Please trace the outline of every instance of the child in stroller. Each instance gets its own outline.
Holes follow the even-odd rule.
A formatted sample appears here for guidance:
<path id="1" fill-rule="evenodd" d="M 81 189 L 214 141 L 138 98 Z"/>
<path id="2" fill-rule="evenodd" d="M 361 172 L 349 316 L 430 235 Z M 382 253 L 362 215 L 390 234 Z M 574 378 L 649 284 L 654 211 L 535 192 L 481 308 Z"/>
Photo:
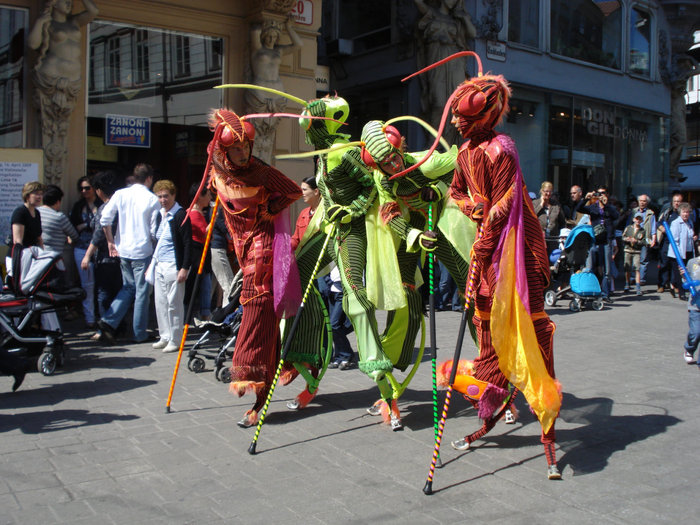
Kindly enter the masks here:
<path id="1" fill-rule="evenodd" d="M 189 370 L 198 373 L 205 370 L 205 359 L 213 360 L 215 367 L 215 377 L 220 381 L 228 384 L 231 380 L 230 368 L 224 365 L 225 361 L 232 357 L 238 332 L 241 322 L 243 308 L 240 302 L 240 295 L 242 287 L 242 269 L 234 277 L 228 304 L 224 307 L 214 310 L 210 320 L 202 321 L 195 319 L 195 327 L 205 331 L 202 335 L 188 352 L 188 361 L 187 365 Z M 213 352 L 201 349 L 217 334 L 220 342 L 218 350 Z"/>
<path id="2" fill-rule="evenodd" d="M 595 275 L 585 267 L 589 253 L 595 239 L 592 226 L 588 224 L 580 224 L 570 230 L 563 228 L 560 234 L 560 249 L 552 251 L 553 264 L 550 268 L 551 274 L 551 281 L 550 286 L 545 293 L 545 304 L 550 307 L 556 305 L 557 300 L 570 298 L 569 309 L 574 312 L 580 311 L 583 306 L 590 305 L 596 310 L 601 310 L 603 306 L 602 294 L 599 282 Z"/>
<path id="3" fill-rule="evenodd" d="M 80 288 L 62 289 L 58 283 L 62 282 L 59 272 L 65 271 L 60 253 L 42 249 L 36 246 L 25 248 L 16 243 L 12 248 L 12 253 L 6 283 L 0 295 L 0 372 L 14 376 L 15 381 L 11 390 L 16 391 L 21 384 L 32 360 L 36 359 L 37 370 L 47 376 L 53 374 L 57 366 L 61 366 L 66 358 L 66 350 L 60 325 L 55 308 L 83 299 L 86 293 Z"/>

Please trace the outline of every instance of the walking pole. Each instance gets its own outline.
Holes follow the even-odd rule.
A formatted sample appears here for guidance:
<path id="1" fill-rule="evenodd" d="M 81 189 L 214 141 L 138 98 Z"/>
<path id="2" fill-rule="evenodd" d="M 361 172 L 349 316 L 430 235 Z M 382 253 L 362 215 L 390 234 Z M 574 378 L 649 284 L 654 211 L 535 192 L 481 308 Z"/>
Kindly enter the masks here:
<path id="1" fill-rule="evenodd" d="M 676 257 L 676 261 L 681 274 L 685 281 L 683 287 L 688 289 L 692 298 L 692 303 L 696 304 L 697 294 L 696 286 L 700 285 L 700 282 L 691 280 L 691 278 L 684 263 L 678 247 L 671 233 L 671 231 L 667 221 L 662 221 L 662 224 L 666 232 L 669 242 Z"/>
<path id="2" fill-rule="evenodd" d="M 457 339 L 449 382 L 435 440 L 435 445 L 428 476 L 423 489 L 424 494 L 429 495 L 433 494 L 432 486 L 435 468 L 439 457 L 439 452 L 446 419 L 450 403 L 453 386 L 456 376 L 465 331 L 468 319 L 469 302 L 474 292 L 474 283 L 476 266 L 472 259 L 465 298 L 465 303 Z M 479 239 L 483 232 L 483 224 L 479 232 Z"/>
<path id="3" fill-rule="evenodd" d="M 193 285 L 192 292 L 186 314 L 183 332 L 180 343 L 168 397 L 166 405 L 166 413 L 170 413 L 170 406 L 179 367 L 184 347 L 188 332 L 189 325 L 188 321 L 190 318 L 194 304 L 194 298 L 197 292 L 200 279 L 206 258 L 220 201 L 219 196 L 217 195 L 209 224 L 202 254 L 200 260 L 196 277 Z"/>
<path id="4" fill-rule="evenodd" d="M 437 440 L 439 419 L 438 414 L 438 400 L 436 362 L 437 357 L 436 330 L 435 308 L 434 295 L 434 251 L 429 251 L 428 256 L 429 284 L 429 317 L 430 335 L 431 357 L 432 385 L 433 414 L 435 439 Z M 431 202 L 428 211 L 428 227 L 429 231 L 433 231 L 433 225 L 432 216 L 433 206 Z M 438 458 L 438 467 L 441 466 L 439 456 Z"/>
<path id="5" fill-rule="evenodd" d="M 265 419 L 268 408 L 282 370 L 286 356 L 291 346 L 291 342 L 297 327 L 308 296 L 313 287 L 313 282 L 318 271 L 321 261 L 324 256 L 329 242 L 336 227 L 332 225 L 323 243 L 319 257 L 313 269 L 308 283 L 303 295 L 302 300 L 298 309 L 291 327 L 287 336 L 275 374 L 268 394 L 264 405 L 262 409 L 255 433 L 247 452 L 253 456 L 256 452 L 256 447 L 260 432 Z"/>

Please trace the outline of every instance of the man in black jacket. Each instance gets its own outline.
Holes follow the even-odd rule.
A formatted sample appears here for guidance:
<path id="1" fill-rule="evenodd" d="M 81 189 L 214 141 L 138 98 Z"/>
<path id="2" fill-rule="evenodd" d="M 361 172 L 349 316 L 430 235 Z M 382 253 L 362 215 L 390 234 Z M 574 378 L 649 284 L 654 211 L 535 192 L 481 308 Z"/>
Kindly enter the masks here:
<path id="1" fill-rule="evenodd" d="M 152 345 L 154 349 L 160 349 L 165 353 L 178 351 L 184 327 L 184 304 L 185 284 L 192 262 L 192 233 L 189 218 L 186 219 L 186 210 L 175 201 L 176 187 L 170 180 L 159 180 L 154 186 L 153 190 L 162 208 L 154 213 L 151 230 L 152 239 L 157 243 L 153 255 L 152 270 L 147 273 L 147 280 L 152 280 L 154 286 L 155 306 L 160 340 Z"/>

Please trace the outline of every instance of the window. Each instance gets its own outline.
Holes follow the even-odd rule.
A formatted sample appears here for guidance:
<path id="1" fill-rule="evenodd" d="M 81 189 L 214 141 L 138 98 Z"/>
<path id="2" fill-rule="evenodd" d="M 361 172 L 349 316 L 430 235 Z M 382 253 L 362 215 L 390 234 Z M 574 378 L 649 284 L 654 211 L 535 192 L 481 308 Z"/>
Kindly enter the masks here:
<path id="1" fill-rule="evenodd" d="M 136 79 L 139 84 L 144 84 L 150 82 L 150 67 L 149 54 L 148 31 L 143 29 L 136 30 Z"/>
<path id="2" fill-rule="evenodd" d="M 508 41 L 536 48 L 540 48 L 540 34 L 539 30 L 540 22 L 540 0 L 510 0 L 508 3 L 508 20 L 507 39 Z"/>
<path id="3" fill-rule="evenodd" d="M 222 66 L 222 49 L 223 41 L 220 39 L 210 39 L 209 42 L 209 71 L 220 71 Z"/>
<path id="4" fill-rule="evenodd" d="M 621 2 L 617 1 L 585 0 L 551 0 L 551 52 L 598 65 L 616 69 L 621 69 L 622 15 L 623 11 Z"/>
<path id="5" fill-rule="evenodd" d="M 175 67 L 175 76 L 177 77 L 190 76 L 190 40 L 188 36 L 176 35 L 175 38 L 175 58 L 176 62 Z"/>
<path id="6" fill-rule="evenodd" d="M 629 72 L 649 77 L 650 75 L 651 37 L 651 17 L 649 13 L 636 7 L 630 11 L 630 45 L 629 68 Z"/>
<path id="7" fill-rule="evenodd" d="M 24 66 L 25 46 L 25 35 L 27 31 L 28 14 L 26 10 L 20 9 L 0 7 L 0 148 L 16 148 L 24 146 L 24 118 L 25 94 L 23 90 L 25 71 Z"/>
<path id="8" fill-rule="evenodd" d="M 107 45 L 107 62 L 108 66 L 107 71 L 108 76 L 107 79 L 107 85 L 111 87 L 119 87 L 121 84 L 121 66 L 120 43 L 120 38 L 118 35 L 109 39 Z"/>

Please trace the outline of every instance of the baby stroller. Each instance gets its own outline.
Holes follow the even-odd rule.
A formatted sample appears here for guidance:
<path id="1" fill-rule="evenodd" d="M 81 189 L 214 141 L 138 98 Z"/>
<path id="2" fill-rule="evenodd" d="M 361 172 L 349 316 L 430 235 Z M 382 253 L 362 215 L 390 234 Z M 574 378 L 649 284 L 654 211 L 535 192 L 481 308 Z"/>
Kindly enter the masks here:
<path id="1" fill-rule="evenodd" d="M 67 357 L 63 336 L 56 312 L 56 308 L 83 299 L 86 293 L 81 288 L 61 289 L 61 273 L 64 269 L 60 253 L 32 247 L 22 249 L 21 245 L 14 245 L 11 269 L 0 297 L 0 371 L 6 374 L 15 376 L 15 384 L 13 390 L 17 389 L 30 365 L 35 360 L 38 371 L 47 376 L 53 374 L 57 366 L 62 366 Z"/>
<path id="2" fill-rule="evenodd" d="M 227 306 L 214 310 L 211 320 L 203 322 L 195 322 L 196 327 L 205 331 L 202 335 L 188 352 L 188 369 L 198 374 L 206 369 L 206 359 L 213 360 L 215 376 L 219 381 L 226 383 L 231 382 L 230 368 L 223 363 L 232 357 L 238 332 L 241 322 L 243 307 L 240 303 L 240 295 L 242 287 L 242 271 L 239 271 L 234 278 L 231 294 Z M 202 348 L 216 337 L 219 341 L 219 349 L 214 351 Z"/>
<path id="3" fill-rule="evenodd" d="M 585 306 L 591 306 L 595 310 L 601 310 L 603 306 L 602 294 L 598 280 L 594 274 L 585 268 L 587 258 L 595 239 L 593 228 L 588 224 L 579 224 L 568 232 L 562 230 L 566 235 L 561 240 L 562 247 L 559 257 L 550 268 L 552 278 L 550 287 L 545 293 L 545 305 L 554 307 L 559 299 L 570 299 L 569 309 L 574 312 L 580 311 Z"/>

